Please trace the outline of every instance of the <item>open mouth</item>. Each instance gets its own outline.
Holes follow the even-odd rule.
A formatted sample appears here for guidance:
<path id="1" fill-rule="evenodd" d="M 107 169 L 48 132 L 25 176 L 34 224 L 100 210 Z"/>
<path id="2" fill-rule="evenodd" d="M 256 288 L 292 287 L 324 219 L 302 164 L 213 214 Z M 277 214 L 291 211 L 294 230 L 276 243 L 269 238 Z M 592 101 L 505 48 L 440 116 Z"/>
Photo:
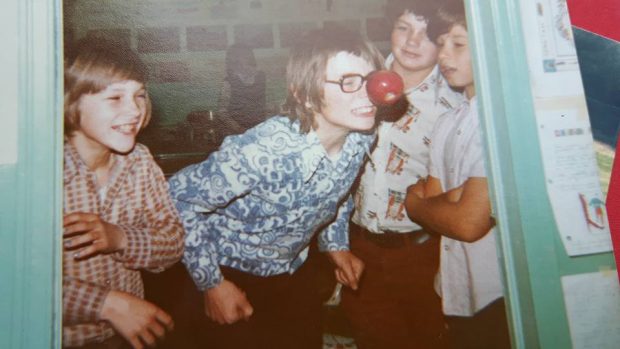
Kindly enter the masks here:
<path id="1" fill-rule="evenodd" d="M 118 132 L 128 135 L 134 135 L 138 130 L 138 123 L 129 123 L 125 124 L 111 126 L 113 127 L 111 128 Z"/>
<path id="2" fill-rule="evenodd" d="M 376 111 L 376 107 L 372 106 L 362 106 L 364 107 L 360 107 L 352 109 L 352 114 L 359 116 L 370 116 L 374 117 Z"/>
<path id="3" fill-rule="evenodd" d="M 456 68 L 448 67 L 441 67 L 441 69 L 440 69 L 443 76 L 446 77 L 450 76 L 456 72 Z"/>

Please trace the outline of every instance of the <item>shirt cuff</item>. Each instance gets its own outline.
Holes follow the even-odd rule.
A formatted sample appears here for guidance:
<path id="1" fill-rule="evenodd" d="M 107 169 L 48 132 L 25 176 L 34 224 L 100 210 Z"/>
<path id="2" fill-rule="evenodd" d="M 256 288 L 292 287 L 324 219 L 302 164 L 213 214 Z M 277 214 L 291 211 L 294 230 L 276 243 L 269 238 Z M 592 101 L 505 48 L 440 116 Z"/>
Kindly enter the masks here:
<path id="1" fill-rule="evenodd" d="M 105 300 L 110 290 L 108 287 L 103 287 L 86 281 L 74 279 L 70 279 L 63 282 L 63 322 L 66 324 L 89 323 L 95 323 L 101 320 L 101 311 Z"/>
<path id="2" fill-rule="evenodd" d="M 125 232 L 127 243 L 125 248 L 121 251 L 117 252 L 112 255 L 114 259 L 131 266 L 147 266 L 151 248 L 150 244 L 151 240 L 146 229 L 133 227 L 126 225 L 118 225 Z"/>
<path id="3" fill-rule="evenodd" d="M 224 279 L 223 275 L 219 267 L 219 265 L 215 264 L 204 265 L 198 266 L 197 263 L 187 263 L 185 259 L 184 262 L 195 284 L 200 291 L 204 291 L 211 288 L 218 286 Z"/>

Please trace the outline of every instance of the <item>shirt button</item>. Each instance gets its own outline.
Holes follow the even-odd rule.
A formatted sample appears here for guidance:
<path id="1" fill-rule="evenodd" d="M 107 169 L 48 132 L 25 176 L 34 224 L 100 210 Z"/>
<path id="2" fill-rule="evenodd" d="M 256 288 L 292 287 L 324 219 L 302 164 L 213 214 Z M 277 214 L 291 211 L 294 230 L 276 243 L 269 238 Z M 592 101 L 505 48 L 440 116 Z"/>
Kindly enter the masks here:
<path id="1" fill-rule="evenodd" d="M 461 130 L 459 130 L 461 129 L 457 130 L 456 134 L 459 135 L 461 135 Z"/>
<path id="2" fill-rule="evenodd" d="M 445 251 L 449 251 L 450 249 L 448 245 L 444 245 L 444 249 Z"/>
<path id="3" fill-rule="evenodd" d="M 106 279 L 105 282 L 106 285 L 110 285 L 111 284 L 111 280 L 110 279 Z"/>

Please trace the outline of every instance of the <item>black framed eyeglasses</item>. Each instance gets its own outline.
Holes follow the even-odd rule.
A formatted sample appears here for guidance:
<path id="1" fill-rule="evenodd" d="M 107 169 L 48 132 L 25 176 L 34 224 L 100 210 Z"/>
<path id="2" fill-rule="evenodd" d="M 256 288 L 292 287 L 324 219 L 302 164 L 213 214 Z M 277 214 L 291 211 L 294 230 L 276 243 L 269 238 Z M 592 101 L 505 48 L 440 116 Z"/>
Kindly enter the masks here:
<path id="1" fill-rule="evenodd" d="M 347 93 L 353 93 L 359 91 L 362 87 L 368 76 L 364 76 L 360 74 L 344 74 L 338 81 L 330 80 L 325 80 L 326 83 L 330 83 L 339 85 L 342 92 Z"/>

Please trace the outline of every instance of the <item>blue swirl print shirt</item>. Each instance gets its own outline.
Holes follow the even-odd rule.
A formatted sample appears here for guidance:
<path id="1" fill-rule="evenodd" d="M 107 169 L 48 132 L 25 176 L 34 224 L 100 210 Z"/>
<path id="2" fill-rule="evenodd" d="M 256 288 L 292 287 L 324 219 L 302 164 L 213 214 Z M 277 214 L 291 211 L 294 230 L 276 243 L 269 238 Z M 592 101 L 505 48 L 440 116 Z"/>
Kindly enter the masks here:
<path id="1" fill-rule="evenodd" d="M 342 150 L 337 158 L 329 158 L 315 133 L 301 134 L 298 122 L 291 122 L 287 117 L 275 116 L 242 134 L 227 137 L 219 149 L 202 162 L 183 169 L 170 179 L 170 189 L 173 200 L 179 212 L 186 231 L 184 262 L 199 289 L 204 290 L 218 285 L 222 280 L 220 264 L 259 276 L 267 276 L 294 272 L 306 259 L 310 240 L 319 229 L 319 248 L 323 251 L 348 250 L 348 222 L 353 206 L 350 190 L 375 135 L 353 132 L 348 135 Z"/>

